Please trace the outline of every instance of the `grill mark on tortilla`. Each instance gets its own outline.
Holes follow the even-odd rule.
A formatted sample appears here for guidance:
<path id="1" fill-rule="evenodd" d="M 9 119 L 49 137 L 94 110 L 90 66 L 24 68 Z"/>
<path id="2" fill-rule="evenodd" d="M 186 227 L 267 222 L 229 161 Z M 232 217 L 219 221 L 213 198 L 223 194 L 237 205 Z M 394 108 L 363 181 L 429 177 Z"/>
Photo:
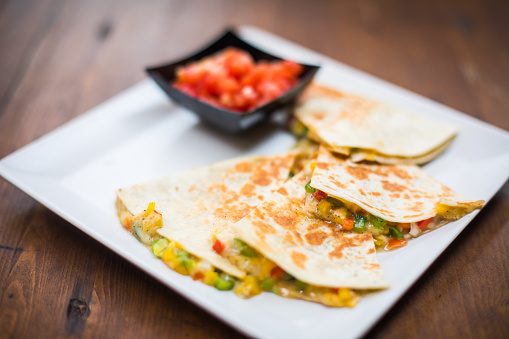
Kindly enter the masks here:
<path id="1" fill-rule="evenodd" d="M 279 193 L 285 196 L 289 195 L 288 194 L 288 192 L 286 188 L 285 187 L 281 187 L 276 191 Z"/>
<path id="2" fill-rule="evenodd" d="M 388 172 L 400 178 L 400 179 L 407 180 L 413 179 L 413 175 L 412 177 L 407 171 L 405 171 L 402 169 L 395 166 L 390 166 Z"/>
<path id="3" fill-rule="evenodd" d="M 388 180 L 382 180 L 382 188 L 390 192 L 402 192 L 408 190 L 408 189 L 406 186 L 400 185 L 396 183 L 387 181 Z"/>
<path id="4" fill-rule="evenodd" d="M 365 180 L 369 179 L 369 175 L 372 174 L 382 177 L 388 177 L 388 174 L 384 172 L 381 168 L 374 167 L 374 170 L 373 168 L 369 168 L 366 166 L 353 166 L 347 165 L 346 167 L 345 165 L 345 170 L 352 176 L 358 180 Z"/>
<path id="5" fill-rule="evenodd" d="M 371 195 L 376 196 L 381 196 L 381 193 L 379 192 L 371 192 Z"/>
<path id="6" fill-rule="evenodd" d="M 307 242 L 311 245 L 317 246 L 322 244 L 329 235 L 325 232 L 320 230 L 317 231 L 312 233 L 307 233 L 305 236 Z"/>
<path id="7" fill-rule="evenodd" d="M 246 183 L 242 188 L 241 187 L 240 194 L 246 197 L 250 198 L 254 196 L 255 194 L 255 187 L 254 185 L 250 183 Z"/>
<path id="8" fill-rule="evenodd" d="M 407 208 L 410 210 L 413 211 L 421 211 L 422 209 L 423 203 L 421 202 L 414 202 L 416 203 L 412 206 Z"/>
<path id="9" fill-rule="evenodd" d="M 303 269 L 305 269 L 305 263 L 308 259 L 308 257 L 300 252 L 292 251 L 291 256 L 292 260 L 294 263 L 294 264 Z"/>
<path id="10" fill-rule="evenodd" d="M 319 162 L 316 164 L 316 168 L 317 166 L 318 168 L 326 170 L 329 169 L 329 164 L 321 162 Z"/>
<path id="11" fill-rule="evenodd" d="M 400 194 L 398 193 L 395 193 L 388 195 L 392 198 L 400 198 Z M 380 196 L 380 193 L 379 194 Z"/>
<path id="12" fill-rule="evenodd" d="M 283 240 L 284 243 L 289 243 L 294 246 L 297 246 L 297 244 L 294 239 L 294 238 L 291 233 L 287 232 L 284 237 Z"/>
<path id="13" fill-rule="evenodd" d="M 368 254 L 372 254 L 376 252 L 377 251 L 373 248 L 372 248 L 368 250 L 367 253 Z"/>
<path id="14" fill-rule="evenodd" d="M 239 162 L 234 168 L 235 171 L 238 172 L 244 173 L 248 173 L 253 171 L 253 163 L 251 162 Z"/>
<path id="15" fill-rule="evenodd" d="M 252 222 L 254 226 L 264 234 L 268 234 L 267 233 L 271 234 L 275 234 L 276 232 L 276 230 L 268 223 L 264 221 L 260 220 L 253 220 Z"/>

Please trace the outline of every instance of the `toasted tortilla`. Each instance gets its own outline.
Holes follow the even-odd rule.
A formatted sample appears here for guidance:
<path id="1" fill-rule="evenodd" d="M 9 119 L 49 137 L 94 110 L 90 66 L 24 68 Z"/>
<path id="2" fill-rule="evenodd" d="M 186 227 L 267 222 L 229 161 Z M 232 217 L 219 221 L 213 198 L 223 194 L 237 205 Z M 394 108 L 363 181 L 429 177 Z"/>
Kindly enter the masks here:
<path id="1" fill-rule="evenodd" d="M 300 172 L 244 218 L 231 226 L 237 237 L 241 239 L 271 260 L 292 276 L 303 282 L 317 286 L 338 288 L 345 287 L 356 289 L 376 289 L 387 288 L 388 284 L 378 263 L 371 234 L 359 234 L 344 233 L 325 221 L 309 217 L 303 212 L 305 192 L 304 187 L 308 179 L 304 172 Z"/>
<path id="2" fill-rule="evenodd" d="M 313 84 L 303 95 L 295 111 L 295 115 L 299 121 L 309 128 L 309 137 L 325 145 L 330 151 L 344 155 L 351 156 L 352 161 L 358 162 L 364 160 L 376 161 L 385 164 L 422 164 L 430 161 L 447 149 L 457 132 L 455 127 L 404 111 L 388 105 L 355 95 L 344 93 L 319 85 Z"/>
<path id="3" fill-rule="evenodd" d="M 434 217 L 440 213 L 443 218 L 449 220 L 455 220 L 474 210 L 482 207 L 484 200 L 470 200 L 453 191 L 424 172 L 420 167 L 412 165 L 382 165 L 370 163 L 355 163 L 348 159 L 335 156 L 324 147 L 321 147 L 311 181 L 311 186 L 332 196 L 357 205 L 376 216 L 392 222 L 407 223 L 422 221 Z"/>
<path id="4" fill-rule="evenodd" d="M 252 156 L 228 160 L 209 166 L 171 175 L 144 183 L 117 190 L 117 207 L 119 215 L 126 212 L 136 215 L 144 210 L 150 202 L 155 202 L 157 211 L 163 215 L 163 226 L 157 232 L 162 236 L 181 244 L 187 252 L 207 261 L 228 274 L 241 278 L 245 276 L 244 272 L 219 255 L 212 249 L 213 233 L 225 229 L 229 223 L 236 222 L 246 215 L 272 191 L 278 188 L 286 181 L 296 153 L 290 153 L 273 156 Z"/>

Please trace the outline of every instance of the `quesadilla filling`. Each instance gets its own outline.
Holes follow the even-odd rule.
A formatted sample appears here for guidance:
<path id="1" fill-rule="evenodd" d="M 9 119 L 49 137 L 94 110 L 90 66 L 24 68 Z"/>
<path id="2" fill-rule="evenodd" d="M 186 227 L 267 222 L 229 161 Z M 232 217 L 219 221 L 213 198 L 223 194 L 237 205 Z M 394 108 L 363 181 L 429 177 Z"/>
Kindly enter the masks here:
<path id="1" fill-rule="evenodd" d="M 352 231 L 358 233 L 371 233 L 378 251 L 389 251 L 406 245 L 408 239 L 417 237 L 425 233 L 444 225 L 451 220 L 447 215 L 439 215 L 422 221 L 409 223 L 400 223 L 387 221 L 366 211 L 357 205 L 329 195 L 310 186 L 310 181 L 305 185 L 306 193 L 306 205 L 311 213 L 318 218 L 336 223 L 345 231 Z"/>
<path id="2" fill-rule="evenodd" d="M 161 236 L 157 233 L 157 229 L 161 228 L 163 224 L 162 215 L 155 210 L 155 203 L 150 203 L 147 209 L 135 216 L 126 211 L 122 212 L 121 218 L 122 226 L 134 235 L 138 240 L 151 249 L 152 253 L 157 257 L 162 259 L 165 264 L 173 270 L 180 274 L 191 276 L 193 280 L 198 280 L 219 290 L 229 290 L 233 289 L 238 280 L 216 268 L 207 261 L 199 258 L 186 251 L 179 243 Z"/>
<path id="3" fill-rule="evenodd" d="M 271 292 L 277 295 L 288 298 L 299 299 L 321 303 L 328 306 L 339 307 L 354 307 L 360 298 L 360 294 L 349 288 L 335 288 L 314 286 L 298 280 L 287 273 L 280 267 L 238 238 L 234 238 L 230 245 L 225 246 L 220 240 L 216 239 L 213 247 L 215 251 L 249 274 L 242 281 L 238 281 L 234 288 L 234 292 L 241 298 L 248 298 L 259 294 L 263 291 Z"/>

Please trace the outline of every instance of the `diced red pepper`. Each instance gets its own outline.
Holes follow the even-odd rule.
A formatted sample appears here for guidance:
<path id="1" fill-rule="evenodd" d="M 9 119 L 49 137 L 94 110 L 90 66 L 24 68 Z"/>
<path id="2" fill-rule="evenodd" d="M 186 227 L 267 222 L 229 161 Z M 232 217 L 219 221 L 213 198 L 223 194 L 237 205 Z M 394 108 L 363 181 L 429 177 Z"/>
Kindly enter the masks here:
<path id="1" fill-rule="evenodd" d="M 433 219 L 433 217 L 425 220 L 423 220 L 418 222 L 417 224 L 421 231 L 425 230 L 429 224 Z"/>
<path id="2" fill-rule="evenodd" d="M 387 250 L 392 250 L 397 248 L 402 247 L 407 245 L 407 241 L 404 239 L 390 239 L 387 246 Z"/>
<path id="3" fill-rule="evenodd" d="M 220 255 L 224 249 L 225 247 L 225 245 L 218 239 L 217 238 L 213 245 L 213 250 Z"/>
<path id="4" fill-rule="evenodd" d="M 194 280 L 200 280 L 204 278 L 206 276 L 200 271 L 199 271 L 195 273 L 192 278 Z"/>
<path id="5" fill-rule="evenodd" d="M 277 278 L 283 276 L 285 272 L 283 269 L 278 266 L 275 266 L 270 272 L 270 276 L 273 278 Z"/>
<path id="6" fill-rule="evenodd" d="M 324 192 L 320 190 L 317 190 L 314 194 L 313 192 L 313 196 L 316 200 L 320 201 L 326 198 L 327 198 L 327 194 Z"/>
<path id="7" fill-rule="evenodd" d="M 344 218 L 346 219 L 342 219 L 342 226 L 345 230 L 349 230 L 349 231 L 353 229 L 354 225 L 354 219 L 352 218 Z"/>

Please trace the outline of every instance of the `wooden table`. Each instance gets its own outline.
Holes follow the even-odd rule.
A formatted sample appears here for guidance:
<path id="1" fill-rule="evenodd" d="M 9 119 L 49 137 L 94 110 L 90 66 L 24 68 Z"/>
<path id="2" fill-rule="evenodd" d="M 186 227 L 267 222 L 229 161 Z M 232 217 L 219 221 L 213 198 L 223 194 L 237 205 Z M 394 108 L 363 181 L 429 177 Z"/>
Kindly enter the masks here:
<path id="1" fill-rule="evenodd" d="M 234 0 L 212 1 L 126 1 L 5 0 L 0 3 L 0 159 L 143 79 L 144 67 L 183 56 L 220 32 L 226 25 L 254 25 L 509 131 L 509 2 L 505 1 L 345 1 L 242 1 Z M 148 276 L 62 219 L 11 184 L 0 179 L 0 337 L 166 337 L 213 338 L 238 337 L 242 335 Z M 448 337 L 493 338 L 509 337 L 509 189 L 507 182 L 488 205 L 417 283 L 369 333 L 368 337 L 401 338 L 405 337 L 436 338 Z"/>

